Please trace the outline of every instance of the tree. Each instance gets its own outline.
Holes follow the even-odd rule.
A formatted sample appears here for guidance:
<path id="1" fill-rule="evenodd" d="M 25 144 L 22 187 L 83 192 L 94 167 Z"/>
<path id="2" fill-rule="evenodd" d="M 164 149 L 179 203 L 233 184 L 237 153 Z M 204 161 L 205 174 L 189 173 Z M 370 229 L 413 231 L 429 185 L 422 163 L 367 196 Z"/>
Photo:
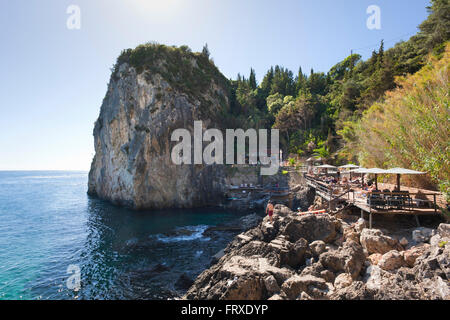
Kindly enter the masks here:
<path id="1" fill-rule="evenodd" d="M 202 55 L 209 59 L 210 57 L 210 52 L 208 46 L 208 45 L 206 42 L 205 45 L 203 47 L 202 51 Z"/>
<path id="2" fill-rule="evenodd" d="M 431 50 L 436 48 L 437 46 L 441 46 L 443 52 L 444 46 L 441 45 L 446 41 L 450 39 L 450 6 L 448 0 L 431 0 L 431 6 L 427 7 L 429 14 L 428 18 L 419 26 L 422 35 L 425 39 L 424 43 L 427 50 Z"/>
<path id="3" fill-rule="evenodd" d="M 249 84 L 251 89 L 254 90 L 257 88 L 256 76 L 255 71 L 253 68 L 251 68 L 250 73 L 249 80 Z"/>

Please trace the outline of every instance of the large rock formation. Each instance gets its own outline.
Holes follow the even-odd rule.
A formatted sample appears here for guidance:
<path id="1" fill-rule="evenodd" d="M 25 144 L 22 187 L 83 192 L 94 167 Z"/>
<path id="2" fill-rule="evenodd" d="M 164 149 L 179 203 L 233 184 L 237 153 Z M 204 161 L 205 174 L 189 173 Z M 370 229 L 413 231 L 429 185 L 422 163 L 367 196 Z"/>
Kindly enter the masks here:
<path id="1" fill-rule="evenodd" d="M 175 129 L 182 128 L 188 129 L 192 134 L 195 120 L 202 120 L 204 127 L 222 128 L 229 106 L 228 82 L 207 57 L 198 53 L 193 53 L 186 47 L 176 48 L 153 44 L 148 44 L 124 51 L 117 61 L 94 130 L 95 148 L 96 152 L 89 175 L 89 193 L 122 205 L 126 205 L 137 208 L 192 207 L 216 204 L 224 194 L 224 186 L 223 167 L 214 165 L 175 165 L 171 159 L 171 149 L 177 142 L 170 142 L 172 133 Z"/>

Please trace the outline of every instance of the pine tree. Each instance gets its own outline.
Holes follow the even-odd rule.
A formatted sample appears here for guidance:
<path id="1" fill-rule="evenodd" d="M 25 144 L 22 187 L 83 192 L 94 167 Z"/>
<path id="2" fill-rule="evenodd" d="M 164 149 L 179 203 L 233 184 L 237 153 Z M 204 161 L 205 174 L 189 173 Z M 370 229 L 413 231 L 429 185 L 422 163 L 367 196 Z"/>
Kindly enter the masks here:
<path id="1" fill-rule="evenodd" d="M 203 55 L 207 58 L 209 59 L 210 55 L 210 51 L 209 50 L 208 45 L 206 42 L 202 50 L 202 55 Z"/>
<path id="2" fill-rule="evenodd" d="M 250 88 L 253 90 L 255 90 L 257 86 L 256 77 L 256 76 L 255 72 L 253 68 L 252 67 L 250 71 L 249 82 Z"/>

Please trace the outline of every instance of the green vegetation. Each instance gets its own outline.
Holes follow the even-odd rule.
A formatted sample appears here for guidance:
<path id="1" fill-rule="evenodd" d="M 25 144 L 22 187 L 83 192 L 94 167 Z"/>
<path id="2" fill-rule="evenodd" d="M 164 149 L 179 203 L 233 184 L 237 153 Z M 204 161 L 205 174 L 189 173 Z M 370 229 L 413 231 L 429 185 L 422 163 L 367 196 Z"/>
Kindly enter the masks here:
<path id="1" fill-rule="evenodd" d="M 194 53 L 186 46 L 177 47 L 164 45 L 156 43 L 149 43 L 139 46 L 134 49 L 123 50 L 112 70 L 112 78 L 118 79 L 119 66 L 124 63 L 128 63 L 136 69 L 137 73 L 145 73 L 149 80 L 153 74 L 158 74 L 174 88 L 201 102 L 201 110 L 205 116 L 216 116 L 215 114 L 209 113 L 212 101 L 204 97 L 211 88 L 211 83 L 215 83 L 219 87 L 227 91 L 225 92 L 214 91 L 215 97 L 222 102 L 220 106 L 223 114 L 227 114 L 229 110 L 225 97 L 230 96 L 231 88 L 229 80 L 225 78 L 215 65 L 209 56 L 209 51 L 206 44 L 202 53 Z M 158 99 L 162 99 L 162 94 L 158 93 Z"/>
<path id="2" fill-rule="evenodd" d="M 431 186 L 438 184 L 441 190 L 448 196 L 450 192 L 450 131 L 448 126 L 450 117 L 449 98 L 449 86 L 450 44 L 448 44 L 441 60 L 431 56 L 429 62 L 419 71 L 413 75 L 398 79 L 398 88 L 387 93 L 383 102 L 374 104 L 370 109 L 366 111 L 356 129 L 358 158 L 363 166 L 372 167 L 386 166 L 391 167 L 405 167 L 428 172 L 428 176 L 415 176 L 407 177 L 422 185 Z"/>

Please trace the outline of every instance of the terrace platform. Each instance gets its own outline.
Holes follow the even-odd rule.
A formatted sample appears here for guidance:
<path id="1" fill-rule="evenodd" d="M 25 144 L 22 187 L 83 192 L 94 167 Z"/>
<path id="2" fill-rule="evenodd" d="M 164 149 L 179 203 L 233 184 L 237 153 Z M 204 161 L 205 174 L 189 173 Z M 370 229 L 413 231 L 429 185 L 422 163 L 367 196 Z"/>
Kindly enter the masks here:
<path id="1" fill-rule="evenodd" d="M 355 207 L 361 209 L 361 218 L 365 213 L 369 215 L 369 227 L 372 227 L 372 214 L 387 215 L 407 215 L 414 216 L 418 225 L 420 225 L 418 216 L 440 215 L 439 207 L 444 201 L 441 193 L 433 191 L 414 188 L 402 187 L 400 192 L 372 192 L 364 191 L 360 186 L 349 184 L 345 185 L 329 184 L 318 178 L 309 175 L 305 175 L 305 179 L 308 186 L 315 189 L 317 195 L 328 201 L 330 212 L 337 203 L 345 203 L 346 205 Z M 394 185 L 383 184 L 379 184 L 380 189 L 385 190 L 393 190 Z"/>

